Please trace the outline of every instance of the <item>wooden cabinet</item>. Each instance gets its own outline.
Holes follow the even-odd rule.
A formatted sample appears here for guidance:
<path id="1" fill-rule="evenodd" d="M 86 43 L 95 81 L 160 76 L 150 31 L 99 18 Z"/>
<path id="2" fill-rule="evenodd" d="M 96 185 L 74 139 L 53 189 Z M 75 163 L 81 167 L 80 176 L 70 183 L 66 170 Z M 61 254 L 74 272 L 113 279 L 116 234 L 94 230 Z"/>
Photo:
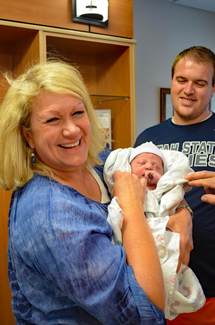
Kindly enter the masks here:
<path id="1" fill-rule="evenodd" d="M 113 149 L 121 147 L 128 147 L 134 145 L 135 135 L 135 62 L 134 53 L 135 41 L 128 39 L 75 31 L 32 25 L 0 21 L 0 64 L 1 70 L 8 70 L 16 76 L 21 73 L 32 62 L 43 61 L 51 57 L 57 57 L 64 59 L 78 67 L 84 78 L 89 91 L 92 96 L 94 107 L 98 109 L 111 109 L 112 121 L 112 127 Z M 0 98 L 3 98 L 6 88 L 0 87 Z"/>
<path id="2" fill-rule="evenodd" d="M 104 35 L 36 25 L 0 20 L 0 66 L 1 72 L 9 71 L 15 76 L 20 74 L 32 62 L 43 61 L 50 57 L 57 56 L 68 61 L 78 67 L 84 78 L 93 102 L 95 108 L 100 109 L 111 109 L 111 115 L 112 132 L 113 144 L 113 149 L 133 146 L 135 138 L 135 41 L 130 39 L 125 38 L 113 37 Z M 11 192 L 6 192 L 0 189 L 0 283 L 0 324 L 9 325 L 15 324 L 11 307 L 11 296 L 7 276 L 7 224 L 9 204 Z M 4 79 L 0 75 L 0 101 L 4 97 L 7 86 L 3 87 Z M 8 6 L 11 2 L 7 2 Z"/>
<path id="3" fill-rule="evenodd" d="M 20 74 L 23 70 L 28 62 L 38 60 L 40 51 L 39 42 L 39 33 L 37 30 L 30 28 L 24 28 L 13 23 L 9 23 L 5 22 L 5 24 L 0 22 L 0 71 L 1 69 L 0 78 L 0 102 L 5 94 L 7 87 L 1 73 L 7 71 L 15 75 Z M 7 245 L 8 239 L 7 232 L 9 204 L 10 204 L 11 191 L 9 192 L 3 191 L 0 187 L 0 324 L 9 325 L 16 324 L 12 313 L 11 300 L 11 295 L 7 272 Z"/>

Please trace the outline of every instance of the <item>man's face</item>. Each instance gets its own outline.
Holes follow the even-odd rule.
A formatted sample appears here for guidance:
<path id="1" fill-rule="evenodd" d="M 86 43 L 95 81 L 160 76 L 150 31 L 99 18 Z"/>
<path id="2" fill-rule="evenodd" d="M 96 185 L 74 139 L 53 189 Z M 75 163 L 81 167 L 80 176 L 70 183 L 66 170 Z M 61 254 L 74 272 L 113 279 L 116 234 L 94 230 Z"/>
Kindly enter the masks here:
<path id="1" fill-rule="evenodd" d="M 197 123 L 205 119 L 209 114 L 209 104 L 211 97 L 213 97 L 215 90 L 215 86 L 212 86 L 213 70 L 213 66 L 209 63 L 198 63 L 194 61 L 188 57 L 183 57 L 176 65 L 174 75 L 172 79 L 171 88 L 171 97 L 174 109 L 174 122 L 181 125 L 192 124 Z"/>

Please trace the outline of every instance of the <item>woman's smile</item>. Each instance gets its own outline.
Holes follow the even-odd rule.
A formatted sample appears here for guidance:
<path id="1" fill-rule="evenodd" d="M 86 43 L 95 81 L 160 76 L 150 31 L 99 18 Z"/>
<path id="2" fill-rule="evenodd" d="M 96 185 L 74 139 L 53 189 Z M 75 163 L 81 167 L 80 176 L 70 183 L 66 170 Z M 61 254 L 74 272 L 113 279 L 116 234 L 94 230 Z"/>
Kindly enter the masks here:
<path id="1" fill-rule="evenodd" d="M 80 144 L 80 140 L 76 141 L 75 143 L 63 144 L 59 146 L 65 149 L 68 149 L 76 147 Z"/>

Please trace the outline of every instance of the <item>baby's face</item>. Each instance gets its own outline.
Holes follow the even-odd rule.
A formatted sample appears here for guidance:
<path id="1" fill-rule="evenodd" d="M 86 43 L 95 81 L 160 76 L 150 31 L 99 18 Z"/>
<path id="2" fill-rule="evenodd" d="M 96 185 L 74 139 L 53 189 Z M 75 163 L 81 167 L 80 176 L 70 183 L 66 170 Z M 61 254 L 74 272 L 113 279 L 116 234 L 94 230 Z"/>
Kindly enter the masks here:
<path id="1" fill-rule="evenodd" d="M 164 173 L 163 167 L 163 163 L 162 159 L 158 156 L 152 153 L 142 153 L 135 157 L 131 163 L 131 165 L 132 173 L 137 175 L 139 179 L 143 177 L 147 179 L 147 187 L 151 190 L 155 189 L 158 181 L 160 178 Z"/>

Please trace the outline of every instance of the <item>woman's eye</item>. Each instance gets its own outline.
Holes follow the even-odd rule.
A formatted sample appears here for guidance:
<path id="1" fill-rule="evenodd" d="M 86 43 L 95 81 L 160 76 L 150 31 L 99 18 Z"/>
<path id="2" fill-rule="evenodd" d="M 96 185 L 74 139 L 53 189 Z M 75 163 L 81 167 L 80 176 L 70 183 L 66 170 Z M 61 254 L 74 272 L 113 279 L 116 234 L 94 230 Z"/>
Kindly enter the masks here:
<path id="1" fill-rule="evenodd" d="M 46 123 L 50 123 L 53 122 L 58 121 L 58 118 L 54 117 L 56 118 L 51 118 L 46 121 Z"/>
<path id="2" fill-rule="evenodd" d="M 72 114 L 74 115 L 80 115 L 84 113 L 84 110 L 79 110 L 81 111 L 77 111 Z"/>

